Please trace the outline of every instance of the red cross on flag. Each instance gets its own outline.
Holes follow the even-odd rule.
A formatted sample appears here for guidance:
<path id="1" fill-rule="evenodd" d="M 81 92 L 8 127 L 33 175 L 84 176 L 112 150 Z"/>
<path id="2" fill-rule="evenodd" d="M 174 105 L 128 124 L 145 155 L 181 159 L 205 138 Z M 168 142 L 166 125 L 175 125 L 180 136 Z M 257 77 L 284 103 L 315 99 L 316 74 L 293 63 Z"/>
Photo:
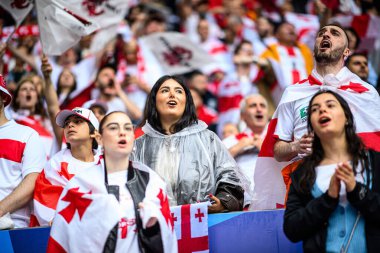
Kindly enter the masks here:
<path id="1" fill-rule="evenodd" d="M 146 228 L 148 222 L 152 217 L 156 218 L 159 225 L 163 249 L 163 253 L 177 253 L 177 240 L 173 230 L 170 211 L 165 190 L 166 186 L 164 182 L 156 173 L 144 165 L 138 162 L 131 162 L 132 169 L 141 173 L 148 178 L 145 192 L 145 196 L 142 201 L 138 213 L 135 213 L 132 193 L 128 201 L 127 206 L 118 202 L 114 195 L 108 193 L 104 181 L 104 171 L 103 164 L 98 164 L 88 168 L 84 168 L 71 179 L 63 190 L 58 203 L 50 234 L 47 250 L 48 253 L 78 252 L 83 253 L 102 252 L 108 236 L 111 230 L 118 224 L 117 240 L 115 252 L 140 252 L 139 247 L 136 219 L 138 214 L 141 219 L 143 228 Z M 127 171 L 118 176 L 125 176 L 125 182 L 127 182 Z M 120 194 L 121 198 L 126 195 Z M 132 180 L 136 180 L 135 176 Z"/>
<path id="2" fill-rule="evenodd" d="M 182 253 L 203 252 L 209 252 L 208 233 L 208 226 L 207 205 L 206 201 L 201 203 L 184 205 L 181 206 L 171 207 L 171 213 L 174 223 L 174 227 L 176 234 L 178 242 L 178 252 Z"/>

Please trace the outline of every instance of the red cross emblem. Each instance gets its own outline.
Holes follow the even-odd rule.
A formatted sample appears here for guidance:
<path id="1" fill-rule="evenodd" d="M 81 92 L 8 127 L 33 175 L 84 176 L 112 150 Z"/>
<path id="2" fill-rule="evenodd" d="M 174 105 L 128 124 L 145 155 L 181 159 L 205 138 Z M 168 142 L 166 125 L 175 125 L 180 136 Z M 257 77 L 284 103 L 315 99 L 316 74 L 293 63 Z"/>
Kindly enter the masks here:
<path id="1" fill-rule="evenodd" d="M 79 187 L 75 188 L 73 188 L 67 191 L 66 195 L 62 198 L 62 200 L 70 203 L 67 207 L 59 212 L 59 214 L 63 216 L 67 223 L 70 223 L 76 211 L 78 211 L 79 216 L 80 220 L 81 220 L 88 207 L 91 203 L 92 201 L 91 199 L 83 198 L 81 197 L 85 194 L 91 194 L 91 191 L 87 193 L 83 193 L 78 191 Z"/>
<path id="2" fill-rule="evenodd" d="M 190 209 L 191 205 L 187 204 L 189 205 L 183 205 L 181 208 L 181 239 L 178 240 L 178 251 L 182 253 L 190 253 L 198 251 L 208 250 L 209 249 L 208 240 L 208 236 L 196 237 L 192 238 L 191 235 L 191 214 Z M 195 214 L 195 217 L 201 219 L 205 215 L 199 211 L 201 210 L 199 208 L 197 214 Z M 198 215 L 199 217 L 196 216 Z"/>
<path id="3" fill-rule="evenodd" d="M 202 217 L 204 217 L 204 213 L 201 212 L 199 207 L 198 210 L 196 214 L 195 213 L 195 218 L 196 218 L 200 219 L 197 221 L 202 222 Z"/>

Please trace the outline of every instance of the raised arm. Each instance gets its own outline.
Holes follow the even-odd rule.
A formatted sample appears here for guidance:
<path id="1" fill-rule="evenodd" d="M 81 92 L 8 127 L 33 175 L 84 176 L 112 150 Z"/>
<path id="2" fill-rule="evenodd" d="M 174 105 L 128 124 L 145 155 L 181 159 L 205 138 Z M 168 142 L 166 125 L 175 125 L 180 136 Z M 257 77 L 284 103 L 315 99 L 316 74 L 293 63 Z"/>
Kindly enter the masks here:
<path id="1" fill-rule="evenodd" d="M 47 56 L 43 55 L 42 59 L 41 60 L 42 63 L 41 68 L 44 78 L 43 90 L 44 94 L 47 104 L 48 108 L 48 112 L 51 123 L 58 146 L 59 147 L 61 147 L 62 142 L 63 132 L 62 128 L 58 127 L 55 122 L 55 118 L 60 109 L 59 106 L 58 97 L 55 88 L 54 88 L 51 80 L 51 76 L 52 68 L 48 60 Z"/>
<path id="2" fill-rule="evenodd" d="M 115 80 L 115 86 L 116 92 L 119 97 L 123 102 L 125 106 L 127 109 L 128 114 L 130 115 L 132 119 L 137 120 L 141 119 L 142 117 L 142 113 L 140 109 L 135 105 L 135 103 L 130 100 L 127 95 L 123 90 L 119 82 Z"/>

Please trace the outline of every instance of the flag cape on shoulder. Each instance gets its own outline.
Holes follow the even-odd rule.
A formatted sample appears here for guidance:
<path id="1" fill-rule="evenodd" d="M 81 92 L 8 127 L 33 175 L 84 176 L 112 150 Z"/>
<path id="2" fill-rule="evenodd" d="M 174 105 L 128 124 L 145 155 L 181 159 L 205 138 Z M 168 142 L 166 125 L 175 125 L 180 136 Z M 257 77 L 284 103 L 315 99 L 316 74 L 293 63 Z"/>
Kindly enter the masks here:
<path id="1" fill-rule="evenodd" d="M 178 241 L 178 249 L 180 253 L 202 252 L 204 253 L 209 252 L 208 231 L 208 202 L 201 202 L 201 203 L 178 206 L 171 207 L 171 214 L 173 218 L 174 222 L 174 226 L 176 234 Z"/>
<path id="2" fill-rule="evenodd" d="M 53 219 L 59 198 L 64 188 L 74 175 L 86 168 L 90 167 L 99 162 L 99 156 L 95 155 L 95 161 L 91 163 L 78 162 L 75 158 L 73 158 L 69 149 L 63 149 L 52 157 L 46 164 L 45 167 L 36 180 L 35 189 L 33 199 L 34 209 L 34 213 L 31 218 L 30 227 L 39 226 L 43 226 L 48 225 L 51 220 Z"/>
<path id="3" fill-rule="evenodd" d="M 275 133 L 279 112 L 282 106 L 300 99 L 310 97 L 321 89 L 329 89 L 338 93 L 347 101 L 354 116 L 357 134 L 361 137 L 365 145 L 380 152 L 380 97 L 374 88 L 363 81 L 357 76 L 344 67 L 339 74 L 345 77 L 340 80 L 329 74 L 323 79 L 314 69 L 308 79 L 303 80 L 298 83 L 288 87 L 285 91 L 278 107 L 274 114 L 272 119 L 269 124 L 268 131 L 263 143 L 256 165 L 254 180 L 255 182 L 254 197 L 250 209 L 253 210 L 260 210 L 280 208 L 284 206 L 285 193 L 286 187 L 280 171 L 291 162 L 277 162 L 274 157 L 273 151 L 274 145 L 277 140 Z"/>
<path id="4" fill-rule="evenodd" d="M 85 169 L 78 174 L 67 184 L 60 197 L 57 208 L 57 213 L 54 219 L 48 244 L 47 252 L 102 252 L 109 233 L 118 222 L 119 225 L 116 248 L 116 252 L 127 252 L 131 247 L 130 243 L 134 243 L 134 249 L 138 248 L 137 240 L 128 240 L 128 238 L 137 237 L 137 232 L 130 230 L 124 235 L 120 226 L 126 213 L 116 199 L 114 195 L 108 194 L 104 181 L 104 168 L 101 164 Z M 172 223 L 167 197 L 164 191 L 166 185 L 157 174 L 144 165 L 138 162 L 132 162 L 133 169 L 140 170 L 149 173 L 149 181 L 145 193 L 145 197 L 142 202 L 144 207 L 139 209 L 143 227 L 145 227 L 150 218 L 156 217 L 159 223 L 164 248 L 164 252 L 177 252 L 177 245 Z M 125 179 L 127 182 L 127 171 L 125 171 Z"/>

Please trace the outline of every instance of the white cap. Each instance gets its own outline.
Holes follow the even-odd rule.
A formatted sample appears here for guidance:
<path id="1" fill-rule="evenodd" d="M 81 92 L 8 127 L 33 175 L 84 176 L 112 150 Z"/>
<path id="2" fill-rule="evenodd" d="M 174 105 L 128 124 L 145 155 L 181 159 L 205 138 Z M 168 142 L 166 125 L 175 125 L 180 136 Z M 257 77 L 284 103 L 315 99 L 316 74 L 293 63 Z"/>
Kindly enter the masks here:
<path id="1" fill-rule="evenodd" d="M 91 123 L 97 131 L 99 128 L 99 122 L 94 114 L 91 110 L 85 108 L 77 107 L 71 110 L 63 110 L 58 113 L 56 117 L 56 124 L 61 127 L 64 128 L 64 124 L 66 120 L 69 116 L 75 115 L 80 117 Z"/>

